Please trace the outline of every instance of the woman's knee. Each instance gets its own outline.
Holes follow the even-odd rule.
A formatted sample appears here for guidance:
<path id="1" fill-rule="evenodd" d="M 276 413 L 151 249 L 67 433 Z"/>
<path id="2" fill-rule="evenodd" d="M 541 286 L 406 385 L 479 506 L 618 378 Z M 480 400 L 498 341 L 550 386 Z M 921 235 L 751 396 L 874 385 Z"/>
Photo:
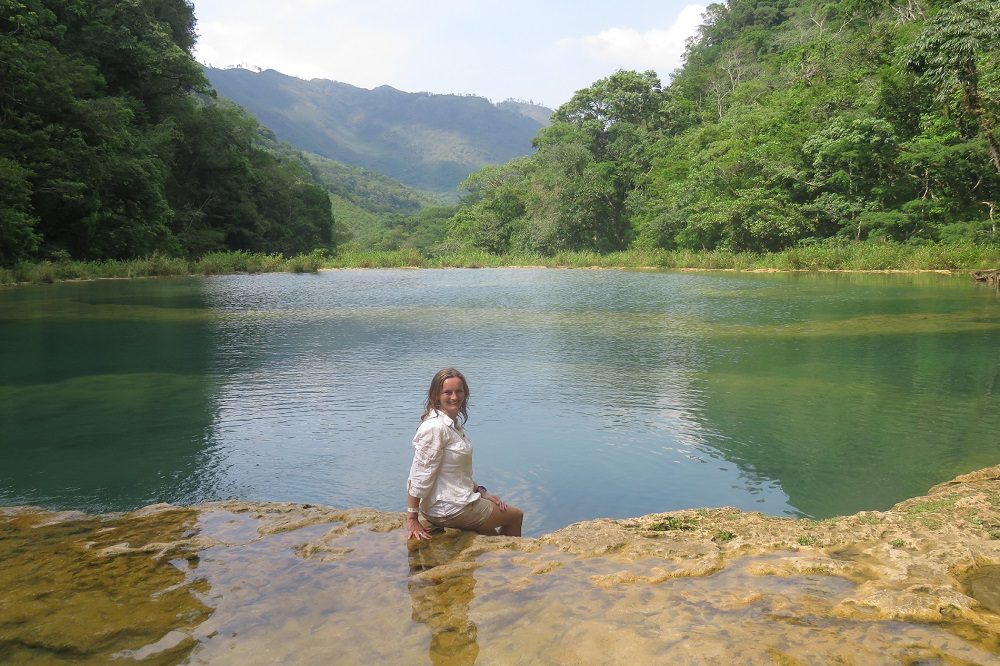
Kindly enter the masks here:
<path id="1" fill-rule="evenodd" d="M 490 533 L 498 528 L 511 527 L 515 526 L 519 527 L 522 523 L 523 519 L 523 511 L 516 507 L 508 505 L 506 510 L 502 511 L 498 508 L 494 507 L 492 514 L 481 526 L 480 532 L 486 534 Z"/>
<path id="2" fill-rule="evenodd" d="M 499 527 L 499 534 L 510 536 L 521 536 L 522 523 L 524 515 L 522 510 L 516 507 L 508 506 L 505 512 L 505 522 Z"/>
<path id="3" fill-rule="evenodd" d="M 514 528 L 519 531 L 523 521 L 524 514 L 521 509 L 508 505 L 507 510 L 501 513 L 501 522 L 499 526 L 501 529 L 510 528 Z"/>

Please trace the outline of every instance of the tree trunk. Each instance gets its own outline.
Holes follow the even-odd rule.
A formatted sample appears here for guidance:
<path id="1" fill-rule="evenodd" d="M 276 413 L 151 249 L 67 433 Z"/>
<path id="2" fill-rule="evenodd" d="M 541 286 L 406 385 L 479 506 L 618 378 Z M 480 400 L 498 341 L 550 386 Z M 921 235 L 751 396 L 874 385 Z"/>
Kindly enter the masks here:
<path id="1" fill-rule="evenodd" d="M 988 153 L 991 161 L 999 176 L 1000 174 L 1000 147 L 993 133 L 993 128 L 991 120 L 987 118 L 985 112 L 980 111 L 977 118 L 980 129 L 986 140 Z"/>
<path id="2" fill-rule="evenodd" d="M 978 74 L 975 61 L 970 59 L 965 65 L 963 75 L 963 89 L 964 103 L 968 111 L 976 120 L 981 132 L 986 140 L 989 157 L 996 171 L 1000 176 L 1000 146 L 993 134 L 993 122 L 980 102 L 978 90 Z"/>

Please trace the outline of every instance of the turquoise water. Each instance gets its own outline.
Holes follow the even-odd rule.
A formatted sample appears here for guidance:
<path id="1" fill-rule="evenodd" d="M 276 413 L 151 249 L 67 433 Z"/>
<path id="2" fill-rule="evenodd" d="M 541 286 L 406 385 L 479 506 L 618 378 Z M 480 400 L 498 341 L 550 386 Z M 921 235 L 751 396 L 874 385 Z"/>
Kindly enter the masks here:
<path id="1" fill-rule="evenodd" d="M 890 506 L 960 473 L 1000 462 L 1000 297 L 963 276 L 911 275 L 679 273 L 530 269 L 378 270 L 62 284 L 0 290 L 0 504 L 28 504 L 99 512 L 128 509 L 155 502 L 189 503 L 226 498 L 289 501 L 401 511 L 412 437 L 431 375 L 450 364 L 465 371 L 472 388 L 469 430 L 475 444 L 476 480 L 526 510 L 526 534 L 542 533 L 579 520 L 725 505 L 777 515 L 828 516 Z"/>

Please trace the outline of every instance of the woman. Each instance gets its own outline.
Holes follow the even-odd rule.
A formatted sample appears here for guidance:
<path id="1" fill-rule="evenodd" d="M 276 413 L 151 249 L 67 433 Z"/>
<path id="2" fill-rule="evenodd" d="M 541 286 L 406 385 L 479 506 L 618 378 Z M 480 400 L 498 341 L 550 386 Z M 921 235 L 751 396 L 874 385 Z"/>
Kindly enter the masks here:
<path id="1" fill-rule="evenodd" d="M 431 525 L 475 531 L 481 534 L 520 536 L 523 512 L 486 491 L 485 487 L 475 483 L 472 476 L 472 445 L 461 426 L 468 418 L 467 407 L 469 389 L 465 377 L 455 368 L 445 368 L 435 375 L 429 388 L 426 406 L 413 442 L 414 456 L 407 484 L 407 524 L 408 538 L 429 539 L 430 535 L 418 519 L 421 514 Z"/>

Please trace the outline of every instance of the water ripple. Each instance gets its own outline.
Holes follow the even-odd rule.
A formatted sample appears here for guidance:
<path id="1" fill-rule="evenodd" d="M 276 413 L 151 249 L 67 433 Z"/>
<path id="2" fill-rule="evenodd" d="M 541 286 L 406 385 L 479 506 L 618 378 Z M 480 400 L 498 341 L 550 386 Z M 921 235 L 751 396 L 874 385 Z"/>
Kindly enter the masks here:
<path id="1" fill-rule="evenodd" d="M 485 270 L 336 271 L 313 275 L 226 276 L 176 282 L 178 298 L 170 300 L 170 281 L 49 290 L 44 300 L 28 290 L 0 294 L 12 302 L 0 324 L 0 412 L 4 422 L 0 500 L 89 508 L 127 508 L 146 502 L 242 498 L 401 509 L 413 435 L 432 373 L 448 364 L 462 368 L 472 382 L 470 432 L 474 442 L 477 479 L 528 511 L 526 529 L 538 534 L 577 520 L 725 504 L 776 514 L 830 515 L 886 507 L 947 477 L 1000 460 L 1000 411 L 997 399 L 1000 306 L 992 295 L 953 281 L 879 276 L 870 278 L 489 269 Z M 72 327 L 64 324 L 73 312 L 84 313 Z"/>

